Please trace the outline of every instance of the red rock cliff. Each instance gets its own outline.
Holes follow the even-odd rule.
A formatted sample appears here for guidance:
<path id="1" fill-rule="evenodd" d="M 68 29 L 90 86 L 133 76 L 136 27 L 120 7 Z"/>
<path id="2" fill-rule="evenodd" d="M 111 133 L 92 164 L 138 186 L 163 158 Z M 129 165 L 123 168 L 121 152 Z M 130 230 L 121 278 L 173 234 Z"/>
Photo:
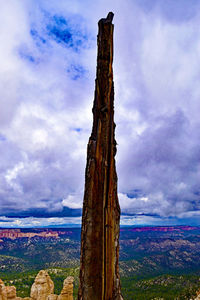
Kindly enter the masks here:
<path id="1" fill-rule="evenodd" d="M 78 300 L 105 300 L 122 299 L 120 289 L 120 284 L 118 264 L 119 256 L 119 232 L 120 210 L 117 194 L 117 177 L 115 164 L 116 144 L 115 138 L 114 107 L 114 95 L 113 72 L 112 66 L 113 58 L 113 32 L 114 26 L 112 23 L 113 13 L 109 13 L 106 19 L 99 20 L 97 71 L 96 80 L 95 95 L 93 107 L 93 127 L 91 136 L 88 143 L 86 172 L 85 175 L 85 188 L 82 221 L 80 281 Z"/>

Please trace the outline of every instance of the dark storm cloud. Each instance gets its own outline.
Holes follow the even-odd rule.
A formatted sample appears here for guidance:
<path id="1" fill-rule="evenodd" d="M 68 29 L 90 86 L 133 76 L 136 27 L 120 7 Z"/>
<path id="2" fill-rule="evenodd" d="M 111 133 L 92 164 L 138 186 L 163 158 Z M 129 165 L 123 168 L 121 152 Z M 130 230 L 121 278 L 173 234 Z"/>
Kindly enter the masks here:
<path id="1" fill-rule="evenodd" d="M 4 214 L 8 218 L 26 218 L 30 217 L 41 218 L 51 218 L 55 217 L 59 218 L 68 217 L 77 217 L 81 216 L 81 209 L 71 209 L 67 207 L 65 207 L 61 210 L 63 211 L 49 211 L 48 208 L 44 209 L 45 208 L 30 209 L 26 211 L 24 211 L 8 210 L 8 212 L 5 211 Z M 47 198 L 46 201 L 47 203 L 48 201 L 48 206 L 51 205 L 51 200 L 50 202 Z M 40 201 L 43 202 L 43 200 Z"/>
<path id="2" fill-rule="evenodd" d="M 135 193 L 134 201 L 130 199 L 132 205 L 126 210 L 133 213 L 145 212 L 146 213 L 154 213 L 165 216 L 174 216 L 179 215 L 182 211 L 193 210 L 199 210 L 199 194 L 200 186 L 198 176 L 200 169 L 199 163 L 200 157 L 200 146 L 198 142 L 198 132 L 200 128 L 200 124 L 191 124 L 182 111 L 176 111 L 173 115 L 165 116 L 154 121 L 150 125 L 140 136 L 136 136 L 124 149 L 123 156 L 121 159 L 121 165 L 124 171 L 124 176 L 120 181 L 120 188 L 126 193 L 132 189 L 142 191 L 142 195 Z"/>

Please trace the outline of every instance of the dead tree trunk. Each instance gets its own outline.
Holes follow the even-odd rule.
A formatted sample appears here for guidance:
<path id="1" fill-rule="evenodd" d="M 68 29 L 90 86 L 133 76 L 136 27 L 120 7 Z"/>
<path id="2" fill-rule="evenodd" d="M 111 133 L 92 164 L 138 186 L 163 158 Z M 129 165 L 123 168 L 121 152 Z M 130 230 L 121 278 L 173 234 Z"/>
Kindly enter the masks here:
<path id="1" fill-rule="evenodd" d="M 114 95 L 113 72 L 112 66 L 113 58 L 113 32 L 114 26 L 112 23 L 113 13 L 109 13 L 106 19 L 99 20 L 97 70 L 94 102 L 93 107 L 93 127 L 91 136 L 89 139 L 87 153 L 87 162 L 85 176 L 85 188 L 82 219 L 81 248 L 80 282 L 78 300 L 115 300 L 122 299 L 120 287 L 119 269 L 118 265 L 119 257 L 119 232 L 120 210 L 117 193 L 117 177 L 115 163 L 116 146 L 115 135 L 114 110 Z"/>

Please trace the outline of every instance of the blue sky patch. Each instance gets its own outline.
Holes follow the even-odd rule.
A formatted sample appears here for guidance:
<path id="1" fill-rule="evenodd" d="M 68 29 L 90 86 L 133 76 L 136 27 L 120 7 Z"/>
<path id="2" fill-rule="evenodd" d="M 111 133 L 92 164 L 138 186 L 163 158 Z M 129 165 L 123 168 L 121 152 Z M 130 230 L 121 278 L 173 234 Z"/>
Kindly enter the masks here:
<path id="1" fill-rule="evenodd" d="M 53 18 L 55 22 L 58 26 L 66 26 L 67 24 L 67 22 L 65 18 L 61 16 L 54 16 Z"/>
<path id="2" fill-rule="evenodd" d="M 84 129 L 80 128 L 74 128 L 73 130 L 77 132 L 80 132 Z"/>
<path id="3" fill-rule="evenodd" d="M 87 72 L 87 71 L 83 66 L 79 65 L 74 65 L 72 64 L 67 70 L 67 71 L 69 74 L 71 78 L 71 79 L 76 80 L 84 76 Z"/>
<path id="4" fill-rule="evenodd" d="M 32 54 L 30 54 L 28 50 L 24 48 L 25 49 L 21 48 L 19 51 L 19 55 L 22 59 L 26 60 L 31 63 L 36 63 L 36 60 Z"/>
<path id="5" fill-rule="evenodd" d="M 73 46 L 72 34 L 70 33 L 68 29 L 62 30 L 58 27 L 56 26 L 48 26 L 47 28 L 49 32 L 49 35 L 53 37 L 58 43 L 64 43 L 71 47 Z"/>
<path id="6" fill-rule="evenodd" d="M 34 28 L 30 30 L 30 33 L 32 37 L 36 42 L 36 45 L 39 46 L 42 44 L 40 43 L 44 44 L 46 43 L 46 39 L 41 36 L 36 29 L 34 29 Z"/>
<path id="7" fill-rule="evenodd" d="M 56 42 L 68 47 L 73 48 L 73 50 L 77 52 L 79 51 L 82 46 L 83 48 L 85 43 L 88 39 L 87 36 L 78 28 L 70 23 L 71 22 L 67 20 L 62 16 L 57 16 L 57 15 L 50 18 L 49 19 L 49 24 L 47 24 L 46 28 L 48 36 L 52 39 L 56 41 Z"/>

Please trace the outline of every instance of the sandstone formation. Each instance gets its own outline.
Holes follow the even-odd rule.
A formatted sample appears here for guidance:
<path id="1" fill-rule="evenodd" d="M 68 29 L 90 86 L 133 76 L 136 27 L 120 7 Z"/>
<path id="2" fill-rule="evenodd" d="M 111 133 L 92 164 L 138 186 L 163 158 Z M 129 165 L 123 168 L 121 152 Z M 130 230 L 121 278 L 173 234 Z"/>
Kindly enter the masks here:
<path id="1" fill-rule="evenodd" d="M 113 32 L 114 26 L 112 23 L 113 15 L 110 11 L 106 19 L 101 19 L 99 22 L 97 68 L 95 94 L 93 108 L 93 126 L 91 135 L 88 142 L 87 161 L 85 176 L 85 189 L 83 205 L 81 245 L 80 278 L 78 300 L 107 300 L 122 299 L 120 288 L 120 283 L 118 263 L 119 257 L 119 232 L 120 210 L 117 194 L 117 177 L 115 165 L 116 144 L 115 137 L 114 108 L 114 95 L 113 72 L 112 66 L 113 58 Z"/>
<path id="2" fill-rule="evenodd" d="M 0 300 L 59 300 L 73 300 L 73 284 L 74 278 L 70 276 L 65 279 L 63 284 L 63 288 L 60 295 L 53 294 L 54 290 L 54 284 L 47 272 L 48 271 L 41 270 L 37 275 L 33 284 L 31 288 L 31 293 L 30 297 L 20 298 L 22 297 L 17 297 L 16 292 L 16 288 L 13 286 L 5 286 L 5 285 L 1 279 L 0 280 Z"/>
<path id="3" fill-rule="evenodd" d="M 49 295 L 53 294 L 54 290 L 54 284 L 47 272 L 43 270 L 41 270 L 37 275 L 33 284 L 31 288 L 31 292 L 30 297 L 35 300 L 46 300 Z"/>
<path id="4" fill-rule="evenodd" d="M 0 300 L 7 300 L 7 292 L 6 287 L 1 279 L 0 280 Z"/>
<path id="5" fill-rule="evenodd" d="M 2 280 L 0 278 L 0 300 L 15 300 L 17 299 L 16 290 L 15 286 L 5 286 Z"/>
<path id="6" fill-rule="evenodd" d="M 16 294 L 16 287 L 14 286 L 6 286 L 7 298 L 7 300 L 12 300 L 16 299 L 17 295 Z"/>
<path id="7" fill-rule="evenodd" d="M 47 299 L 48 300 L 57 300 L 58 299 L 58 295 L 54 294 L 52 294 L 48 296 Z"/>
<path id="8" fill-rule="evenodd" d="M 63 288 L 60 295 L 58 296 L 58 300 L 73 300 L 73 284 L 74 278 L 70 276 L 65 279 L 63 284 Z"/>
<path id="9" fill-rule="evenodd" d="M 200 300 L 200 291 L 198 291 L 197 293 L 197 297 L 193 300 Z M 192 299 L 191 298 L 191 300 L 192 300 Z"/>
<path id="10" fill-rule="evenodd" d="M 71 275 L 65 279 L 63 284 L 63 288 L 60 295 L 53 294 L 54 289 L 54 285 L 53 282 L 50 277 L 46 271 L 42 270 L 38 274 L 35 279 L 35 281 L 31 288 L 31 298 L 29 299 L 42 300 L 73 300 L 73 284 L 74 279 Z"/>

